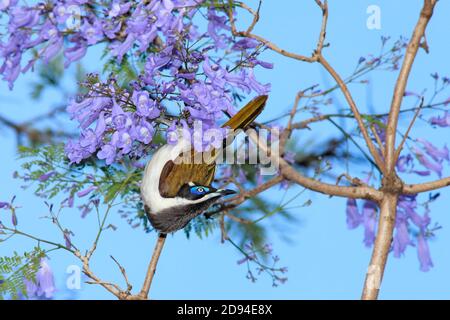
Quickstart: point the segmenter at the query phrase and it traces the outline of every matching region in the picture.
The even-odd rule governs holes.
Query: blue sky
[[[218,231],[202,241],[193,236],[188,241],[182,232],[168,237],[150,296],[157,299],[359,299],[371,251],[363,246],[363,229],[348,231],[345,221],[345,199],[327,197],[307,192],[296,201],[300,204],[311,198],[312,206],[292,210],[300,222],[284,230],[271,232],[270,240],[283,265],[289,268],[288,283],[272,289],[270,279],[262,277],[254,284],[245,279],[246,269],[235,262],[242,257],[231,245],[220,243],[220,235]],[[379,50],[381,35],[388,35],[395,39],[402,35],[409,36],[417,19],[422,1],[348,0],[345,7],[341,1],[330,1],[327,40],[332,45],[323,52],[334,68],[344,76],[351,74],[359,57]],[[417,299],[450,299],[450,252],[446,244],[450,243],[448,201],[450,194],[446,189],[439,200],[432,207],[431,218],[443,226],[429,246],[435,267],[428,273],[420,272],[415,248],[409,248],[404,257],[397,259],[390,257],[380,295],[384,299],[406,298]],[[321,19],[320,12],[312,1],[269,1],[263,3],[260,22],[254,31],[291,51],[308,54],[314,49]],[[116,232],[106,231],[92,262],[92,269],[103,279],[123,284],[120,273],[109,257],[111,253],[127,270],[128,275],[136,291],[140,288],[155,241],[155,235],[132,229],[115,213],[110,221],[119,227]],[[58,231],[45,220],[39,218],[47,213],[42,200],[35,197],[30,190],[22,190],[20,182],[12,179],[12,172],[18,169],[15,140],[12,132],[2,127],[0,131],[1,158],[0,175],[0,202],[17,195],[17,203],[23,206],[18,212],[21,229],[60,242]],[[275,69],[258,71],[259,80],[272,83],[272,90],[267,108],[260,120],[272,118],[289,109],[298,90],[316,83],[332,82],[319,66],[301,63],[266,51],[264,59],[275,63]],[[427,36],[430,54],[420,51],[407,90],[418,91],[433,85],[429,74],[436,71],[443,75],[450,75],[450,68],[447,62],[450,2],[440,1],[428,29]],[[23,120],[42,113],[61,99],[57,92],[49,92],[37,103],[29,98],[30,84],[35,78],[33,74],[20,77],[11,93],[4,82],[0,82],[0,114],[16,120]],[[69,291],[65,289],[67,267],[79,262],[62,251],[51,256],[50,263],[55,272],[59,298],[108,299],[113,297],[103,289],[95,286],[83,284],[81,290]],[[384,112],[388,110],[396,74],[376,71],[370,77],[372,89],[372,104],[377,112]],[[63,222],[75,231],[75,242],[81,247],[90,243],[96,233],[96,219],[93,214],[82,220],[77,210],[67,210]],[[448,133],[444,130],[434,130],[419,121],[411,134],[424,137],[440,147],[448,142]],[[299,147],[310,139],[321,141],[337,132],[326,126],[315,126],[312,133],[303,132],[296,137]],[[0,246],[0,256],[29,249],[35,244],[30,241],[16,238]],[[370,30],[366,28],[367,7],[373,4],[381,8],[381,30]],[[367,103],[366,89],[362,86],[352,86],[354,97],[361,109],[365,111]],[[88,70],[95,71],[98,67],[98,53],[93,50],[85,60]],[[277,190],[266,193],[268,197],[276,197],[280,194]],[[72,89],[74,84],[66,79],[64,85]],[[344,106],[343,96],[335,95],[336,99]],[[283,240],[282,233],[287,233],[292,241]],[[400,124],[409,124],[406,116]],[[330,105],[330,112],[335,111],[335,106]]]

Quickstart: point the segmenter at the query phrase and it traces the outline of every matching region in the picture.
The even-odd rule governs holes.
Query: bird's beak
[[[218,189],[216,192],[223,196],[234,194],[238,193],[237,192],[233,190],[229,189]]]

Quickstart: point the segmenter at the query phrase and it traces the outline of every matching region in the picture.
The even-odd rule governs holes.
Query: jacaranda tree
[[[58,79],[67,67],[78,65],[78,92],[46,116],[50,118],[62,114],[77,124],[77,132],[63,129],[44,131],[32,127],[34,122],[16,124],[1,120],[21,137],[19,151],[23,163],[14,176],[22,181],[47,203],[49,221],[56,226],[62,242],[54,242],[39,234],[39,230],[21,230],[20,212],[17,200],[1,199],[0,231],[1,241],[20,236],[36,241],[35,249],[23,254],[11,253],[0,258],[0,297],[51,298],[54,290],[53,275],[46,256],[66,253],[78,258],[90,283],[100,285],[120,299],[147,299],[160,250],[156,249],[141,291],[134,291],[127,277],[126,268],[114,259],[128,286],[124,288],[101,278],[100,273],[92,270],[90,262],[103,233],[115,230],[108,220],[111,211],[119,211],[131,226],[149,233],[153,231],[147,220],[139,193],[140,182],[145,164],[162,144],[174,144],[180,128],[185,134],[205,136],[208,130],[224,131],[221,125],[243,105],[242,101],[261,95],[269,95],[267,109],[276,108],[277,102],[270,100],[271,83],[261,83],[255,76],[254,69],[273,69],[272,62],[261,60],[260,55],[268,50],[301,63],[319,64],[336,82],[329,88],[313,84],[292,94],[293,103],[289,111],[281,117],[265,123],[255,122],[253,133],[264,130],[270,131],[270,142],[250,133],[242,145],[253,145],[267,153],[277,169],[274,175],[264,174],[264,165],[223,165],[215,181],[218,186],[230,185],[239,190],[237,194],[218,203],[204,215],[193,220],[183,231],[187,234],[205,235],[215,229],[221,230],[222,240],[236,247],[243,256],[239,263],[248,265],[248,278],[253,281],[260,272],[268,274],[276,286],[285,282],[287,269],[278,265],[278,258],[267,243],[265,228],[256,222],[278,215],[292,220],[291,212],[260,194],[274,188],[306,190],[343,198],[347,203],[346,216],[349,229],[364,227],[364,245],[374,248],[362,294],[363,299],[377,299],[388,255],[400,256],[411,246],[417,249],[421,271],[427,271],[433,266],[427,241],[438,227],[431,222],[429,205],[440,196],[432,191],[450,185],[450,177],[442,178],[444,167],[450,160],[447,146],[437,146],[424,138],[409,136],[417,118],[424,120],[431,127],[450,127],[450,114],[445,108],[450,101],[441,97],[450,84],[450,79],[433,72],[434,89],[431,96],[407,91],[408,79],[416,56],[429,50],[425,33],[438,0],[425,0],[412,34],[395,41],[382,37],[380,54],[360,57],[353,74],[341,76],[327,60],[333,53],[326,38],[328,11],[327,0],[314,0],[323,17],[316,30],[318,37],[310,56],[288,51],[253,31],[260,18],[261,2],[252,7],[241,1],[223,0],[178,0],[112,1],[62,0],[40,1],[0,0],[0,74],[11,90],[21,73],[38,71],[42,81],[34,90],[36,96],[48,86],[58,86]],[[376,70],[383,70],[397,74],[391,105],[383,113],[362,113],[352,95],[351,84],[365,82],[365,76]],[[82,217],[94,213],[98,218],[98,232],[89,248],[78,247],[77,241],[83,234],[74,235],[61,214],[76,202]],[[320,153],[305,154],[295,145],[296,133],[313,129],[317,122],[336,128],[344,137],[331,140]],[[83,74],[81,64],[87,52],[95,45],[103,50],[102,64],[96,74]],[[327,113],[324,107],[333,103],[332,94],[337,92],[345,97],[346,107],[335,113]],[[193,149],[200,151],[220,147],[223,141],[197,139]],[[408,178],[415,175],[428,177],[428,183],[410,184]],[[338,119],[350,119],[355,128],[343,130]],[[343,161],[353,161],[357,164],[340,173]],[[399,124],[400,114],[410,119],[404,129]],[[403,102],[405,96],[413,97],[415,104],[406,106]],[[54,197],[64,196],[64,200],[54,204]],[[278,148],[276,153],[272,149],[275,140]]]

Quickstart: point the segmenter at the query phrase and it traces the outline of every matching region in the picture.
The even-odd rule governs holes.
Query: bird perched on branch
[[[217,189],[210,185],[214,178],[216,162],[206,162],[184,161],[180,159],[193,159],[200,154],[194,151],[191,142],[181,137],[175,145],[168,144],[158,149],[146,166],[141,186],[141,194],[147,215],[153,227],[161,233],[165,234],[173,232],[183,228],[194,218],[204,212],[213,204],[218,201],[221,197],[235,193],[235,191],[226,189]],[[267,99],[266,95],[255,98],[225,123],[222,127],[234,130],[247,128],[263,110]],[[219,149],[214,149],[211,154],[216,154]]]

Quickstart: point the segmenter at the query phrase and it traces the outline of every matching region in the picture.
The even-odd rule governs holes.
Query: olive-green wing
[[[212,182],[214,178],[216,165],[215,162],[209,163],[194,163],[194,158],[201,156],[193,150],[191,150],[191,160],[187,164],[184,158],[183,161],[176,161],[177,165],[172,161],[168,162],[163,169],[160,179],[159,187],[161,195],[165,197],[174,197],[182,186],[189,182],[193,182],[199,185],[209,186]],[[243,129],[253,122],[258,115],[262,112],[268,97],[265,95],[257,97],[251,101],[224,124],[223,127],[228,127],[235,130],[238,129]],[[181,153],[180,157],[184,157],[185,155]]]
[[[209,164],[203,163],[197,164],[192,161],[189,163],[182,163],[176,164],[172,161],[169,161],[164,167],[160,178],[159,189],[162,196],[167,197],[174,197],[183,185],[189,182],[193,182],[198,185],[209,186],[214,178],[215,168],[216,164],[214,163]],[[194,152],[192,151],[190,156],[194,157]]]

